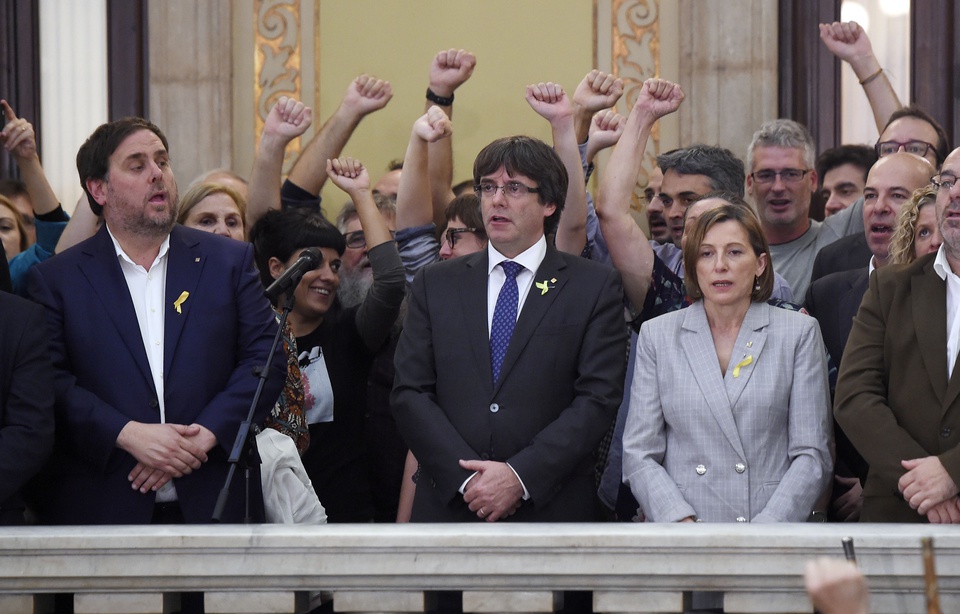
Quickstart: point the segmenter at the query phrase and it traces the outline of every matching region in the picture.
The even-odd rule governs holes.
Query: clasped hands
[[[470,510],[486,521],[493,522],[511,515],[517,511],[523,499],[523,488],[512,468],[503,462],[472,460],[460,460],[459,463],[462,468],[476,472],[465,485],[463,497]]]
[[[898,487],[905,501],[920,514],[926,516],[931,523],[946,523],[955,524],[960,523],[960,501],[957,496],[958,492],[957,486],[937,456],[930,456],[918,459],[904,460],[900,463],[907,471],[899,480]]]
[[[183,425],[177,424],[150,424],[131,421],[124,426],[117,438],[117,446],[131,454],[138,462],[128,475],[132,488],[142,493],[158,490],[173,478],[178,478],[191,473],[208,460],[207,452],[217,444],[216,436],[207,428],[198,424]]]

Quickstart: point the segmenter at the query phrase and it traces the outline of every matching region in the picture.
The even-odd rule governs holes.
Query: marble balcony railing
[[[798,524],[794,525],[478,524],[474,525],[334,525],[307,527],[268,525],[93,527],[36,527],[0,529],[0,613],[47,612],[52,592],[73,593],[76,613],[163,613],[165,592],[205,591],[207,613],[305,612],[310,592],[332,596],[336,612],[412,612],[424,610],[424,590],[461,590],[465,612],[551,612],[562,590],[592,590],[594,612],[681,612],[685,591],[723,591],[725,612],[754,613],[811,612],[802,586],[804,563],[818,556],[842,556],[841,537],[853,536],[859,564],[869,579],[874,614],[924,611],[923,572],[919,539],[933,535],[942,612],[960,612],[960,528],[931,526]]]

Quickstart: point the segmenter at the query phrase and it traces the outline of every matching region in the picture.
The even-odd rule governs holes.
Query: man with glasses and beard
[[[342,267],[340,271],[341,283],[338,294],[343,307],[352,307],[362,302],[373,283],[372,271],[367,253],[367,247],[356,206],[352,201],[346,203],[336,219],[336,225],[344,235],[346,249],[341,259]],[[374,200],[380,213],[392,234],[396,236],[396,201],[379,193],[373,192]]]

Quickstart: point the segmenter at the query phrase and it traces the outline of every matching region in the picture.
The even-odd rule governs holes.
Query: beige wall
[[[351,79],[364,72],[391,81],[395,97],[385,109],[365,119],[344,152],[363,160],[375,181],[391,159],[403,157],[411,124],[423,111],[430,61],[439,50],[454,47],[472,50],[479,58],[473,78],[458,91],[453,108],[455,168],[454,182],[469,178],[476,153],[492,139],[521,132],[549,140],[548,124],[531,110],[523,98],[525,84],[541,81],[560,82],[570,93],[593,65],[593,26],[592,3],[581,0],[416,0],[322,0],[319,16],[319,104],[314,105],[321,122],[334,111]],[[332,215],[347,197],[330,185],[324,191],[327,213]]]

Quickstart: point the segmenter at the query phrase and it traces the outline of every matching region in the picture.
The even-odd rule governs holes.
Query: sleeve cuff
[[[517,478],[523,490],[523,495],[522,499],[526,501],[530,499],[530,494],[521,478],[514,468],[508,463],[506,463],[511,470]]]
[[[462,496],[465,492],[466,487],[470,480],[477,475],[477,472],[474,472],[462,483],[459,489],[459,492]]]

